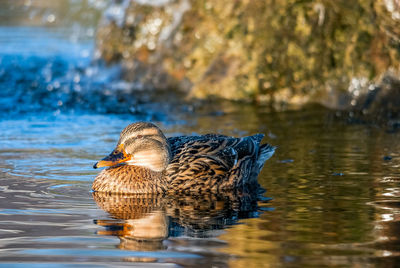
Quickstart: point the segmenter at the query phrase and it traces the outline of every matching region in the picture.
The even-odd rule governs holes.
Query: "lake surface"
[[[190,266],[273,266],[336,265],[343,266],[375,264],[395,265],[398,260],[400,242],[398,238],[400,205],[399,134],[368,126],[348,124],[334,118],[331,112],[316,108],[296,112],[266,113],[253,107],[232,106],[230,112],[215,114],[190,114],[181,116],[181,120],[167,120],[158,123],[168,136],[184,134],[215,132],[238,136],[259,132],[265,133],[267,141],[279,147],[276,153],[267,163],[259,177],[259,181],[266,190],[265,197],[257,202],[209,196],[199,199],[172,197],[168,200],[156,197],[114,200],[105,198],[94,199],[90,191],[92,182],[98,171],[92,169],[93,163],[108,153],[117,141],[119,132],[124,126],[139,119],[133,115],[71,114],[45,114],[23,115],[1,120],[0,163],[0,260],[5,266],[30,264],[67,266],[78,264],[86,267],[90,265],[127,265],[140,262]],[[151,226],[155,238],[140,239],[144,226]]]
[[[163,97],[151,98],[130,84],[118,79],[118,66],[103,66],[95,61],[93,35],[90,26],[78,27],[81,37],[63,24],[59,28],[18,26],[14,24],[0,27],[0,267],[65,267],[184,266],[193,267],[360,266],[397,266],[400,262],[400,142],[400,134],[372,125],[349,123],[350,116],[314,106],[295,111],[275,112],[268,107],[229,103],[196,103],[176,104],[164,101]],[[161,127],[167,136],[215,133],[237,136],[265,133],[264,141],[279,147],[274,156],[267,162],[258,179],[266,192],[259,196],[210,195],[198,197],[176,196],[114,196],[93,195],[90,185],[99,171],[92,168],[93,164],[112,151],[119,137],[119,133],[126,125],[139,120],[152,121]],[[46,22],[58,16],[56,12],[44,14]]]

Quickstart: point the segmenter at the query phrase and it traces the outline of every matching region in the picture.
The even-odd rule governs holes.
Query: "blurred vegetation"
[[[316,102],[335,108],[359,107],[357,101],[379,88],[382,80],[389,77],[391,81],[398,81],[399,76],[400,30],[400,8],[397,0],[363,0],[353,1],[339,0],[331,1],[327,0],[311,1],[304,0],[272,1],[199,1],[179,0],[160,5],[142,4],[131,1],[125,12],[122,22],[109,17],[98,30],[97,45],[102,58],[108,63],[122,62],[124,67],[124,79],[142,84],[145,88],[166,89],[178,89],[189,93],[189,97],[206,98],[213,96],[233,100],[243,100],[274,104],[278,107]],[[390,88],[390,92],[395,91],[400,96],[398,88]]]

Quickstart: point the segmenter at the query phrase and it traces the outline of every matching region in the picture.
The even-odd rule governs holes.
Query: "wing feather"
[[[168,138],[171,150],[172,160],[166,171],[167,177],[171,186],[170,190],[179,189],[187,189],[190,191],[200,192],[207,189],[211,191],[233,188],[253,182],[253,177],[257,177],[256,168],[261,166],[259,161],[257,161],[260,155],[260,143],[264,135],[262,134],[240,138],[236,138],[217,134],[209,134],[200,136],[183,136]]]

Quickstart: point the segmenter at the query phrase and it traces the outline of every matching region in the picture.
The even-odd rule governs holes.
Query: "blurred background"
[[[161,265],[201,267],[274,267],[286,266],[397,267],[400,262],[400,168],[400,0],[288,0],[284,1],[218,0],[0,0],[0,201],[0,266],[15,267],[26,265],[68,267],[72,265],[113,267],[148,262]],[[91,196],[91,184],[98,171],[92,169],[93,164],[112,151],[124,126],[137,120],[153,121],[169,136],[215,133],[236,136],[264,133],[264,142],[278,146],[276,153],[266,164],[258,179],[266,193],[246,200],[234,197],[163,198],[159,200],[134,198],[119,200]],[[136,230],[146,230],[149,225],[158,230],[157,241],[138,240]]]
[[[398,0],[318,1],[217,1],[163,0],[155,1],[103,0],[17,1],[5,0],[0,3],[1,36],[0,43],[1,63],[0,78],[2,113],[50,110],[81,110],[108,113],[140,113],[142,103],[152,102],[197,104],[202,100],[226,100],[250,103],[276,110],[297,109],[311,103],[317,103],[329,108],[350,111],[363,119],[398,125],[399,107],[399,83],[400,5]]]

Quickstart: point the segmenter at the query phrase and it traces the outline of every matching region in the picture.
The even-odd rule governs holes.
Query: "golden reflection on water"
[[[374,180],[379,187],[375,187],[377,188],[375,201],[370,203],[374,207],[376,211],[374,219],[374,229],[373,234],[375,239],[371,247],[378,249],[377,254],[378,256],[390,258],[399,257],[400,255],[399,251],[400,247],[399,239],[400,225],[400,177],[385,177]]]
[[[279,263],[280,254],[274,254],[279,250],[281,243],[277,241],[268,241],[262,237],[268,237],[274,235],[274,232],[270,230],[260,229],[260,225],[264,224],[265,220],[258,218],[244,220],[241,225],[236,225],[231,228],[227,229],[225,234],[221,235],[220,238],[226,241],[230,245],[219,250],[223,253],[229,254],[238,257],[230,259],[229,264],[230,267],[249,267],[249,262],[251,259],[251,267],[267,267]]]

